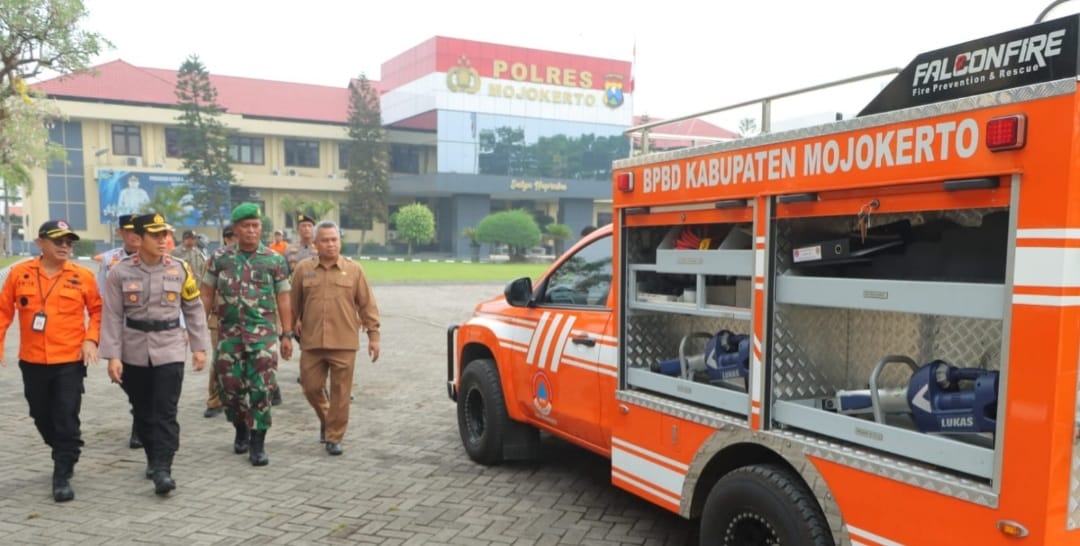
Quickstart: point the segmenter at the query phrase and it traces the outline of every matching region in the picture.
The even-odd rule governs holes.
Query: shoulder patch
[[[182,297],[185,301],[189,301],[198,298],[200,294],[199,284],[189,266],[186,262],[182,262],[186,274],[186,278],[181,291]]]

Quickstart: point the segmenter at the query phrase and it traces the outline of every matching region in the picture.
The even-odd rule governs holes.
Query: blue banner
[[[102,224],[113,225],[118,216],[124,214],[135,214],[149,212],[148,205],[159,190],[179,186],[187,186],[187,176],[179,173],[139,172],[124,170],[98,169],[99,198],[102,208],[99,219]],[[168,218],[169,223],[175,226],[203,226],[207,224],[192,204],[192,194],[186,193],[179,199],[184,215],[180,218]]]

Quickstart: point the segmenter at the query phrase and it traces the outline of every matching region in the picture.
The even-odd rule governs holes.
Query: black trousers
[[[136,431],[144,446],[148,461],[162,461],[171,465],[172,456],[179,447],[179,435],[180,429],[177,419],[177,409],[184,374],[183,361],[150,366],[139,366],[123,363],[122,386],[127,394],[132,405]]]
[[[82,361],[63,364],[45,365],[19,360],[19,365],[24,385],[24,394],[29,406],[30,414],[44,442],[52,448],[52,459],[59,463],[74,464],[78,461],[83,443],[80,430],[80,413],[86,368]]]

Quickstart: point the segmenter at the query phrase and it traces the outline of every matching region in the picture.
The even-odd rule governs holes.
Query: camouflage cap
[[[235,223],[243,220],[252,219],[261,219],[262,217],[261,211],[258,205],[254,203],[247,202],[237,205],[232,211],[230,219],[232,223]]]

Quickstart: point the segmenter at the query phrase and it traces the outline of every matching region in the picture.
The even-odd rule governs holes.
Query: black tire
[[[700,531],[700,546],[800,546],[804,545],[825,546],[834,544],[824,515],[812,493],[802,481],[785,470],[771,465],[740,467],[721,478],[710,491],[702,513]]]
[[[461,389],[458,396],[457,409],[459,432],[465,449],[470,458],[476,462],[485,465],[493,465],[502,462],[504,436],[511,423],[507,412],[497,368],[491,359],[481,359],[470,362],[466,367],[461,380]]]

